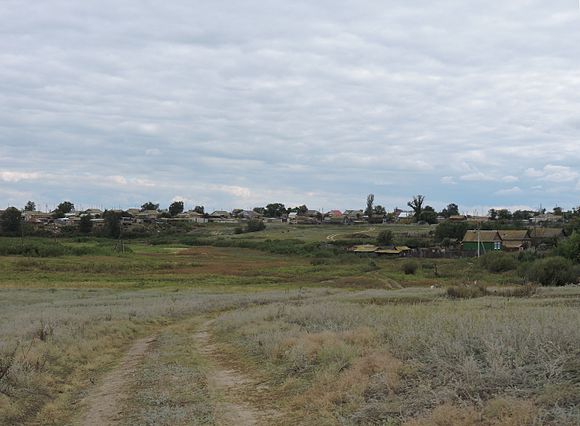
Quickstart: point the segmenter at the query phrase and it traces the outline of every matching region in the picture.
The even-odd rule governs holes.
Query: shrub
[[[383,230],[378,234],[377,239],[377,243],[383,245],[389,245],[393,243],[393,238],[394,236],[392,231],[390,230]]]
[[[580,232],[574,232],[569,238],[565,240],[560,242],[556,250],[556,253],[561,256],[576,262],[580,262]]]
[[[578,278],[578,272],[571,261],[562,257],[550,257],[532,262],[524,273],[526,278],[533,282],[536,282],[545,286],[559,286],[577,282]]]
[[[479,260],[481,266],[487,270],[491,272],[496,273],[514,270],[517,268],[517,262],[513,255],[507,253],[501,252],[489,252],[482,256]]]
[[[415,274],[418,268],[418,265],[416,261],[407,261],[403,263],[402,268],[403,272],[407,275],[411,275]]]
[[[256,232],[264,230],[266,227],[263,221],[258,219],[252,219],[250,220],[249,220],[246,226],[246,232]]]

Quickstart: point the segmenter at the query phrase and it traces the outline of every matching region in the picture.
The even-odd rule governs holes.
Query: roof
[[[535,228],[530,231],[530,236],[533,238],[555,238],[562,237],[564,236],[564,232],[562,228]]]
[[[400,254],[402,251],[397,248],[387,248],[383,249],[377,249],[375,252],[375,253],[380,254]]]
[[[523,241],[507,241],[502,244],[504,248],[508,249],[512,248],[514,249],[518,249],[524,246],[525,245]]]
[[[503,241],[522,241],[530,238],[528,230],[499,230],[498,232],[500,236]]]
[[[501,239],[500,235],[499,235],[498,231],[488,230],[480,230],[482,231],[472,230],[467,230],[462,242],[491,242],[500,241]],[[478,238],[478,231],[480,236]]]
[[[368,244],[369,245],[359,245],[352,247],[352,251],[359,253],[372,253],[376,252],[379,248],[377,246]]]

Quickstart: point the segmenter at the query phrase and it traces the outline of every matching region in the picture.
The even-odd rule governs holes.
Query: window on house
[[[500,241],[496,241],[495,243],[494,241],[494,249],[497,250],[501,250],[501,243]]]

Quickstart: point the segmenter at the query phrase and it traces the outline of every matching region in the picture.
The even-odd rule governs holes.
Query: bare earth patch
[[[125,355],[120,365],[104,377],[101,385],[85,399],[85,403],[88,408],[85,416],[81,423],[83,426],[97,426],[112,425],[118,423],[121,418],[123,404],[128,398],[127,389],[132,381],[138,366],[148,351],[150,347],[155,341],[155,337],[149,335],[149,337],[137,340]]]

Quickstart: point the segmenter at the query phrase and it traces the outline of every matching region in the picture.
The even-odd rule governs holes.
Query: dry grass
[[[580,343],[580,312],[572,306],[537,306],[536,300],[487,297],[457,302],[440,299],[427,304],[364,305],[343,302],[351,298],[358,301],[360,295],[340,296],[343,301],[320,300],[299,305],[271,305],[223,314],[218,324],[221,335],[237,345],[262,365],[266,362],[276,382],[282,383],[279,398],[286,398],[297,419],[304,416],[304,409],[314,423],[375,424],[416,420],[420,424],[438,424],[453,412],[458,424],[524,424],[528,421],[544,424],[566,424],[580,420],[577,401],[570,394],[573,381],[580,373],[576,360]],[[542,396],[547,385],[564,393],[554,402]],[[514,405],[512,411],[499,408],[504,400],[522,402]]]
[[[284,292],[249,294],[204,294],[188,291],[171,292],[167,291],[147,291],[117,292],[110,290],[6,290],[1,290],[0,309],[0,424],[20,424],[42,419],[43,424],[62,424],[71,415],[70,406],[75,400],[77,394],[85,389],[118,358],[127,344],[137,337],[182,318],[203,313],[250,306],[307,296],[309,292]]]

